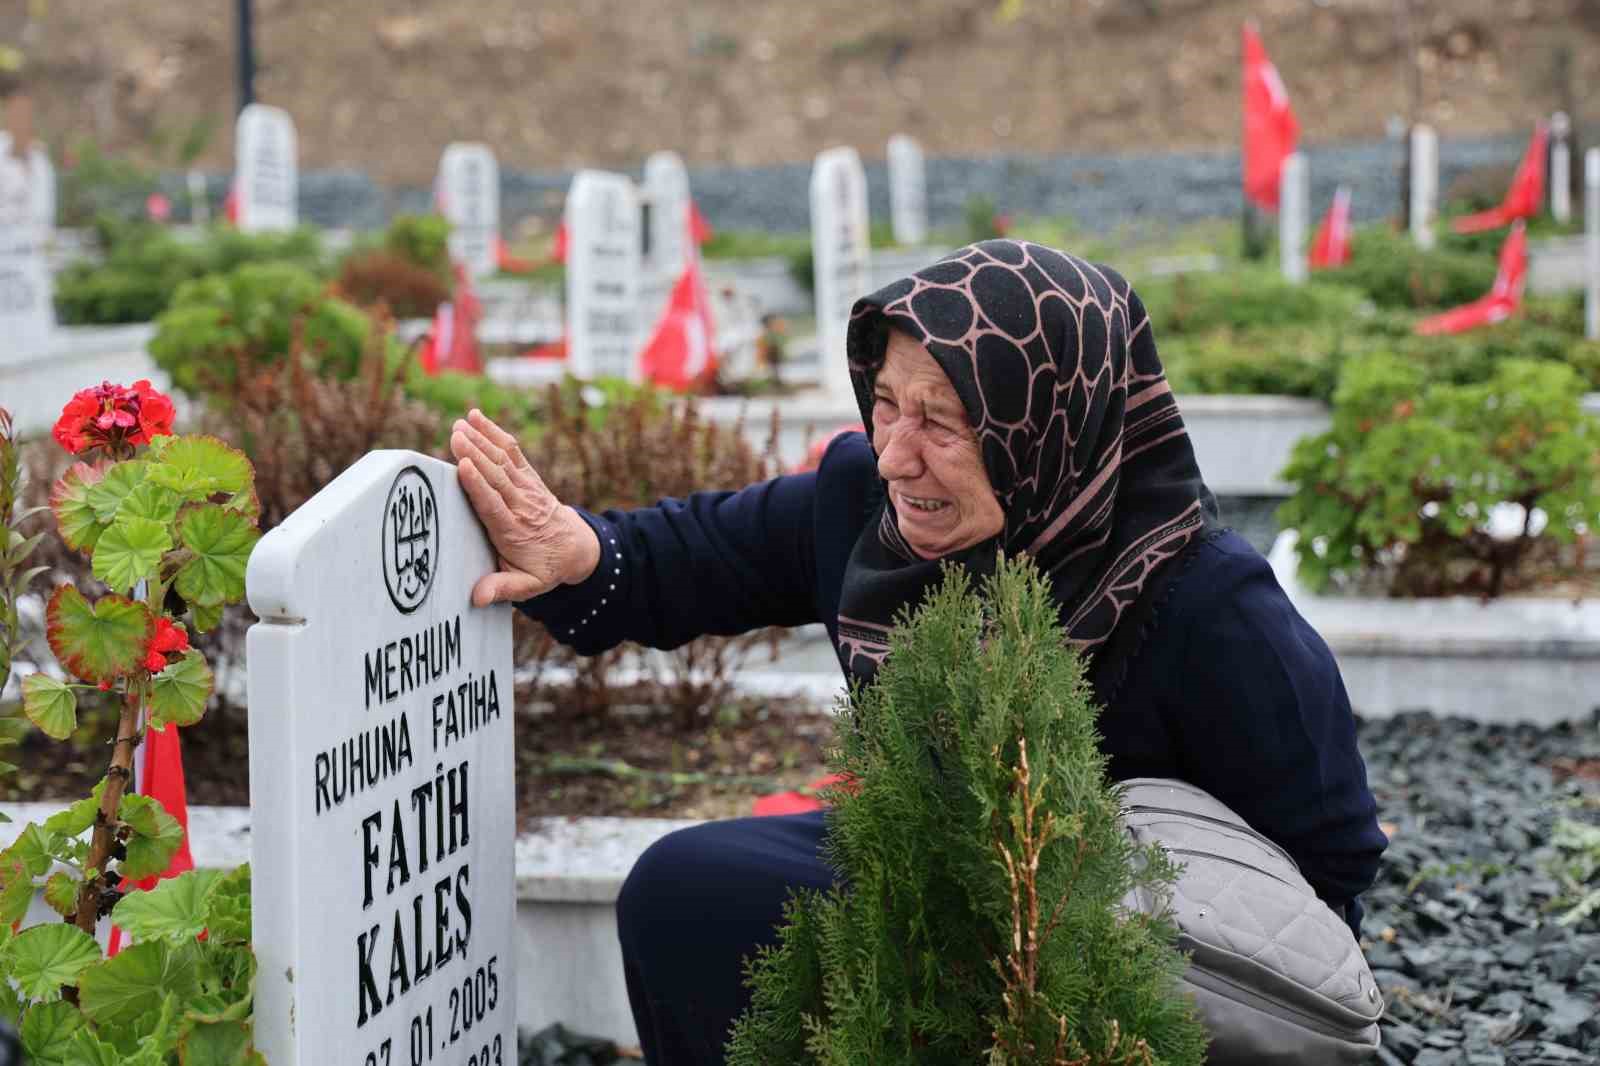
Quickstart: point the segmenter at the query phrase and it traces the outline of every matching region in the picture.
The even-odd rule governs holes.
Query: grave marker
[[[452,260],[463,264],[474,279],[493,275],[498,266],[496,244],[499,234],[499,178],[496,156],[486,144],[456,143],[447,147],[440,160],[439,189],[443,216],[450,222],[449,247]]]
[[[1555,221],[1563,225],[1571,221],[1571,150],[1570,145],[1571,123],[1566,112],[1558,111],[1552,115],[1550,126],[1552,141],[1550,163],[1550,210]]]
[[[924,153],[916,140],[905,134],[897,134],[889,138],[887,156],[889,177],[892,227],[895,241],[902,245],[921,245],[926,241],[928,228],[926,200],[926,174]]]
[[[449,464],[411,452],[378,450],[365,456],[259,541],[246,571],[249,604],[261,620],[248,632],[253,941],[260,967],[255,1000],[255,1043],[273,1066],[440,1064],[444,1066],[499,1066],[516,1061],[512,651],[510,606],[474,609],[468,599],[475,580],[494,568],[495,556]]]
[[[648,206],[648,253],[644,258],[641,303],[643,310],[641,325],[646,330],[654,327],[664,312],[673,287],[687,267],[692,250],[691,201],[687,170],[681,157],[673,151],[658,151],[649,156],[644,165],[642,195]]]
[[[1412,129],[1411,140],[1410,231],[1414,242],[1419,248],[1430,249],[1434,247],[1436,239],[1434,227],[1437,215],[1438,187],[1438,142],[1436,133],[1430,126],[1419,124]]]
[[[1586,337],[1590,340],[1600,340],[1600,148],[1590,148],[1585,155],[1585,214],[1587,275],[1586,282]]]
[[[241,111],[236,124],[236,154],[235,187],[237,195],[238,225],[242,231],[251,232],[293,229],[297,223],[297,140],[294,124],[286,111],[269,105],[249,104]]]
[[[853,303],[870,290],[870,240],[866,178],[859,156],[853,147],[837,147],[823,151],[816,158],[810,180],[810,204],[820,380],[829,394],[841,400],[854,398],[845,351],[848,322]]]
[[[624,175],[585,169],[574,176],[563,212],[568,235],[566,286],[570,369],[581,380],[609,375],[639,381],[641,254],[641,224],[638,194],[633,182]]]
[[[54,190],[40,190],[41,181],[53,182],[53,172],[45,157],[43,169],[37,164],[44,154],[36,145],[26,161],[13,156],[9,137],[0,148],[0,362],[14,364],[30,361],[49,349],[54,329],[51,275],[45,253],[51,227],[41,218],[47,208],[53,218]]]
[[[1281,197],[1279,217],[1279,236],[1281,269],[1284,279],[1293,284],[1302,284],[1308,277],[1306,241],[1309,224],[1309,179],[1307,159],[1303,153],[1295,152],[1284,160],[1281,175]]]

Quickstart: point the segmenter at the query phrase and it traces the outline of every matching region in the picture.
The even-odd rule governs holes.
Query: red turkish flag
[[[1500,205],[1485,211],[1455,219],[1451,226],[1456,233],[1467,234],[1500,228],[1518,219],[1534,218],[1541,211],[1544,195],[1548,132],[1545,122],[1540,121],[1514,174],[1505,198]]]
[[[1337,189],[1333,200],[1317,231],[1309,256],[1309,266],[1314,269],[1324,269],[1345,265],[1350,260],[1350,208],[1351,194],[1348,187],[1341,185]]]
[[[552,254],[552,259],[556,262],[565,263],[568,259],[570,238],[566,222],[564,220],[559,223],[555,233]]]
[[[1526,226],[1524,220],[1518,218],[1501,249],[1497,274],[1490,292],[1476,301],[1431,317],[1418,323],[1414,331],[1421,335],[1451,335],[1503,321],[1519,310],[1525,285],[1527,265]]]
[[[1276,210],[1279,202],[1280,176],[1283,162],[1295,149],[1299,128],[1284,85],[1276,68],[1268,57],[1254,24],[1247,21],[1243,28],[1243,110],[1244,116],[1243,185],[1245,197],[1265,209]]]
[[[239,203],[237,179],[234,179],[230,184],[222,205],[223,216],[226,222],[231,225],[237,227],[239,219]]]
[[[706,243],[714,235],[714,231],[699,209],[697,204],[691,199],[690,204],[690,233],[692,241],[696,246]]]
[[[639,358],[645,379],[663,387],[685,390],[709,377],[715,372],[717,360],[714,348],[715,331],[696,255],[691,255],[687,266],[671,293],[666,310]]]
[[[453,301],[439,304],[432,327],[419,352],[419,360],[425,373],[431,377],[444,369],[476,374],[482,373],[483,365],[476,341],[476,328],[481,316],[481,305],[472,287],[470,277],[462,264],[458,263],[454,265],[456,284]]]
[[[140,794],[156,799],[183,829],[184,838],[163,873],[133,883],[124,880],[119,887],[125,892],[132,890],[150,890],[161,880],[177,876],[194,868],[189,842],[186,788],[178,726],[169,724],[160,729],[148,728],[135,759],[135,790]],[[116,955],[122,946],[122,931],[113,925],[107,947],[107,955]]]

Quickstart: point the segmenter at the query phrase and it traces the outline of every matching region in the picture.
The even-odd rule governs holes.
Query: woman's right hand
[[[497,602],[516,602],[538,596],[560,585],[579,583],[592,574],[600,560],[600,543],[593,530],[573,508],[561,504],[523,454],[516,439],[475,408],[466,417],[453,423],[450,445],[458,464],[458,476],[480,521],[484,524],[498,556],[498,570],[481,578],[473,588],[472,603],[480,607]]]

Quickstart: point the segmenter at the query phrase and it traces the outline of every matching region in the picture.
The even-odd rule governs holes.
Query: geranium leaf
[[[215,493],[234,494],[246,491],[253,484],[253,469],[245,454],[214,437],[203,435],[188,435],[172,439],[163,446],[150,474],[152,480],[191,500],[202,500]]]
[[[112,464],[95,484],[89,488],[86,498],[89,505],[94,511],[98,522],[106,526],[114,521],[126,497],[145,480],[149,464],[142,460],[129,460]]]
[[[138,943],[103,961],[85,969],[79,977],[80,1010],[96,1025],[106,1029],[135,1025],[162,1011],[165,998],[172,994],[180,1003],[196,991],[198,984],[195,968],[196,955],[191,945],[175,947],[161,941]]]
[[[109,523],[100,522],[87,498],[90,491],[100,480],[110,466],[109,462],[102,461],[92,466],[82,462],[74,464],[53,486],[50,499],[50,505],[63,540],[73,549],[86,552],[91,550],[99,536]]]
[[[140,581],[155,577],[159,570],[162,556],[173,547],[170,529],[164,522],[123,513],[100,537],[93,551],[93,574],[115,591],[126,594]]]
[[[34,1001],[50,1001],[59,998],[61,986],[77,984],[85,968],[101,959],[100,947],[93,938],[73,925],[53,922],[25,929],[14,938],[8,949],[11,974],[23,996]]]
[[[220,623],[224,608],[221,604],[212,605],[190,604],[190,620],[195,633],[203,633],[215,628]]]
[[[19,1033],[25,1053],[30,1061],[38,1066],[63,1066],[70,1061],[67,1057],[71,1051],[74,1035],[84,1027],[84,1018],[78,1009],[71,1004],[58,1000],[33,1006],[23,1016]]]
[[[172,856],[184,841],[184,829],[152,796],[126,795],[121,802],[118,817],[130,827],[134,834],[125,842],[126,856],[119,866],[119,873],[128,879],[137,880],[164,872],[170,863]]]
[[[142,1055],[131,1058],[114,1045],[101,1040],[91,1028],[83,1027],[73,1037],[68,1057],[63,1062],[63,1066],[128,1066],[148,1059]]]
[[[34,896],[33,880],[26,872],[20,862],[0,860],[0,923],[8,928],[13,924],[21,921],[26,914]]]
[[[265,1060],[252,1046],[250,1028],[240,1021],[197,1024],[179,1044],[179,1066],[264,1066]]]
[[[46,830],[67,838],[74,838],[93,826],[100,802],[105,782],[103,777],[94,787],[90,796],[76,802],[46,819],[44,826]]]
[[[247,863],[228,872],[224,878],[214,886],[207,899],[206,927],[212,940],[223,943],[249,943],[251,936],[251,866]]]
[[[50,647],[62,665],[78,677],[91,682],[111,681],[133,670],[138,664],[149,641],[154,624],[145,605],[118,595],[106,595],[91,605],[73,585],[63,585],[52,595],[47,612],[47,636]]]
[[[0,1019],[16,1028],[21,1014],[21,1000],[13,987],[7,982],[0,981]],[[4,943],[0,940],[0,954],[3,954]],[[9,925],[6,930],[9,934]]]
[[[56,871],[46,881],[43,894],[46,903],[59,914],[65,917],[75,914],[79,883],[66,872]]]
[[[203,655],[198,650],[190,649],[153,677],[149,704],[150,724],[158,727],[170,722],[180,726],[192,725],[202,717],[214,684],[213,674]]]
[[[64,683],[42,672],[36,672],[22,679],[23,707],[25,715],[45,734],[55,740],[66,740],[76,730],[76,693]]]
[[[14,861],[20,863],[25,877],[40,877],[49,870],[54,848],[53,833],[36,824],[28,824],[10,846],[0,853],[0,865]],[[0,870],[0,876],[6,876],[8,883],[11,878]]]
[[[131,491],[124,499],[117,515],[118,519],[131,516],[149,519],[165,526],[170,525],[176,517],[181,501],[177,494],[162,486],[146,480]]]
[[[220,870],[189,870],[176,877],[163,880],[150,890],[129,893],[114,907],[113,918],[115,923],[139,941],[164,939],[179,942],[195,938],[206,929],[209,895],[224,876]]]
[[[189,603],[216,606],[242,599],[245,593],[245,572],[250,553],[260,537],[251,520],[244,515],[210,504],[191,509],[179,519],[179,532],[181,543],[195,555],[179,572],[176,581],[177,592]]]

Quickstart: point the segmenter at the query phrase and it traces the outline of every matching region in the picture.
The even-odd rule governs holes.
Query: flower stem
[[[86,868],[95,871],[94,876],[86,878],[79,890],[74,925],[92,936],[97,922],[103,886],[111,884],[104,869],[115,844],[115,829],[120,802],[131,778],[133,754],[138,738],[138,717],[142,701],[143,687],[127,679],[111,761],[95,822]]]

